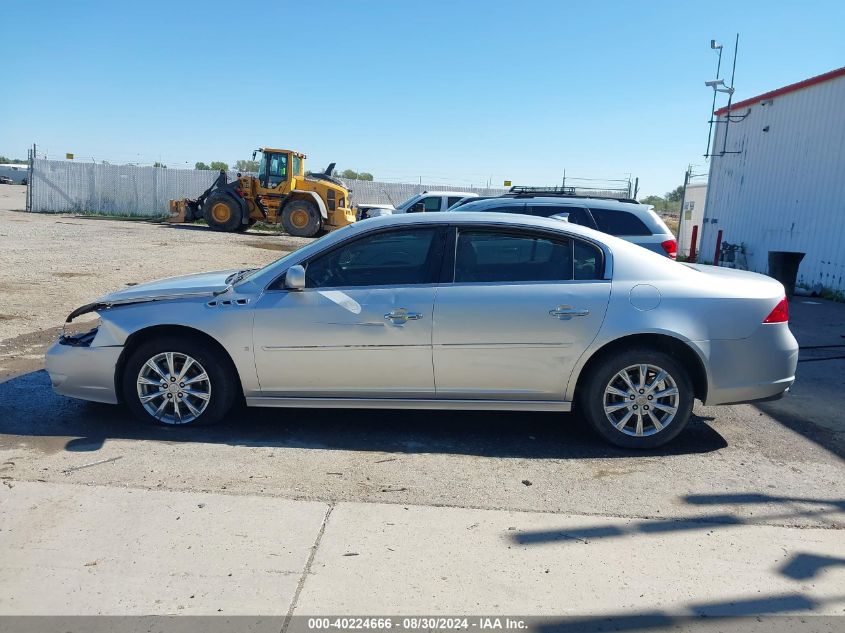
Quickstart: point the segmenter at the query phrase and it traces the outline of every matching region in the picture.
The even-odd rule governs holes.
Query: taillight
[[[670,239],[661,243],[661,246],[670,258],[676,259],[677,255],[677,243],[675,239]]]
[[[789,316],[789,310],[786,296],[780,300],[780,301],[762,323],[768,324],[773,323],[783,323],[788,322]]]
[[[236,187],[235,190],[238,195],[242,198],[244,198],[244,196],[243,192],[240,187]]]

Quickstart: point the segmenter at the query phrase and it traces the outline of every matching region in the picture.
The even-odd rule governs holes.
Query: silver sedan
[[[195,274],[134,286],[105,296],[72,312],[67,323],[89,312],[100,315],[96,328],[66,333],[48,350],[46,363],[55,391],[66,396],[127,406],[140,418],[163,424],[211,423],[221,419],[239,398],[253,406],[290,407],[470,409],[567,412],[576,407],[604,439],[624,447],[651,448],[672,440],[687,425],[695,398],[709,405],[779,398],[793,384],[799,348],[788,326],[788,306],[781,283],[762,275],[708,266],[677,263],[622,240],[576,225],[530,216],[467,213],[403,215],[373,219],[343,228],[258,270]]]

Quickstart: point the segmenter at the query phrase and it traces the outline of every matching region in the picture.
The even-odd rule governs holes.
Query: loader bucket
[[[166,222],[171,223],[182,223],[186,222],[186,217],[188,209],[188,205],[187,200],[183,199],[179,200],[169,200],[170,217],[164,221]]]

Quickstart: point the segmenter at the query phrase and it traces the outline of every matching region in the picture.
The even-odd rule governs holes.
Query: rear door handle
[[[562,305],[555,308],[549,311],[549,315],[556,317],[561,320],[569,320],[573,317],[579,316],[586,316],[590,314],[590,310],[573,308],[572,306]]]
[[[420,320],[424,316],[420,313],[414,312],[409,312],[403,308],[392,310],[392,311],[384,315],[385,319],[390,321],[395,324],[401,324],[411,320]]]

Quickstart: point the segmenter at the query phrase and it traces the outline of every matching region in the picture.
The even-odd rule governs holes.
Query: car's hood
[[[131,286],[121,290],[110,293],[100,298],[97,302],[104,303],[131,301],[142,299],[174,298],[189,295],[211,294],[216,291],[222,290],[227,286],[226,279],[234,273],[239,272],[236,270],[200,273],[168,278]]]
[[[234,270],[202,273],[173,277],[127,287],[122,290],[116,291],[103,296],[91,303],[76,309],[67,318],[68,323],[77,316],[94,311],[101,307],[131,303],[172,299],[194,296],[212,295],[216,292],[224,290],[227,286],[226,278],[240,271]]]

